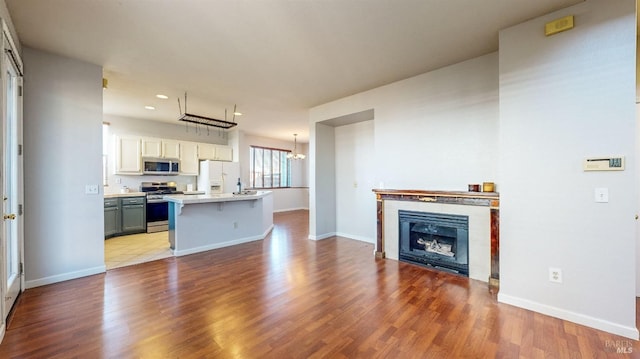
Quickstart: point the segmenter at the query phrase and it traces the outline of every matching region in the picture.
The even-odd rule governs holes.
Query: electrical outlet
[[[121,180],[122,182],[121,177],[120,179],[119,177],[115,179],[116,184],[121,184]]]
[[[85,188],[85,193],[88,194],[98,194],[99,192],[99,186],[97,185],[86,185]]]
[[[594,192],[595,202],[600,203],[605,203],[609,202],[609,195],[608,188],[595,188]]]
[[[562,270],[558,268],[551,268],[550,266],[549,271],[549,281],[551,282],[558,283],[562,283]]]

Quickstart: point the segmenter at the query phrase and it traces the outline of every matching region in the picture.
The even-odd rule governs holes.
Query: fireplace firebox
[[[400,210],[398,214],[399,222],[399,259],[406,262],[429,266],[446,271],[468,276],[469,272],[468,245],[468,216]]]

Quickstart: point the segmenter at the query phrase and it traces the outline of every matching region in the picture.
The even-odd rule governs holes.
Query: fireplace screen
[[[400,229],[399,238],[399,260],[424,265],[468,276],[468,216],[399,210],[399,225]]]

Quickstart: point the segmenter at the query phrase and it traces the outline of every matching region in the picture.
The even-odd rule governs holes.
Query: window
[[[286,157],[291,151],[255,146],[250,146],[250,187],[255,188],[269,188],[290,187],[291,179],[290,160]]]

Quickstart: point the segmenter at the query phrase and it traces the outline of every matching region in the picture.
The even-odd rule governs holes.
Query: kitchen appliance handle
[[[149,199],[148,198],[147,203],[164,203],[169,201],[162,199],[161,199]]]
[[[122,207],[131,208],[141,208],[145,206],[141,204],[137,204],[139,205],[125,205]]]

